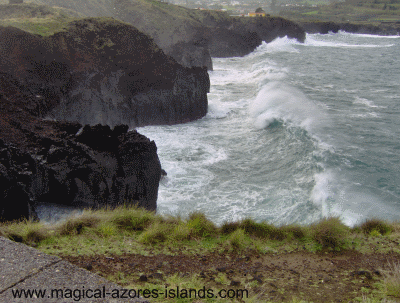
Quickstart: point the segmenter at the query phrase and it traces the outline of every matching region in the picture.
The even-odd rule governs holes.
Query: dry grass
[[[400,298],[400,263],[389,263],[389,269],[385,271],[384,270],[385,276],[384,283],[386,294],[391,297]]]

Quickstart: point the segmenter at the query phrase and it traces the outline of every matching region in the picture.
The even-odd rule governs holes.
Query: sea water
[[[317,34],[308,35],[304,44],[285,37],[260,46],[246,57],[213,58],[214,70],[210,72],[211,88],[208,113],[203,119],[180,125],[142,127],[137,130],[156,142],[161,163],[168,174],[160,183],[157,213],[186,216],[191,212],[200,211],[219,226],[223,222],[247,218],[278,224],[298,223],[307,224],[328,216],[339,216],[345,224],[351,226],[369,218],[379,218],[394,221],[400,218],[400,36],[359,35],[340,32],[336,34],[321,35]]]

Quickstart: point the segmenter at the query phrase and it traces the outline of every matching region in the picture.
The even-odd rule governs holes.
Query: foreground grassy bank
[[[121,207],[113,210],[85,211],[82,215],[73,217],[57,225],[48,225],[32,222],[4,223],[0,225],[0,235],[16,241],[25,243],[47,253],[57,255],[80,266],[98,273],[115,282],[128,288],[157,289],[161,292],[167,288],[206,289],[231,289],[236,292],[245,290],[249,293],[241,299],[225,299],[205,298],[201,299],[177,298],[151,298],[151,302],[225,302],[229,301],[244,302],[312,302],[333,301],[396,302],[400,300],[400,223],[389,223],[378,220],[369,220],[352,228],[343,225],[338,218],[328,218],[308,226],[294,225],[274,226],[265,222],[257,223],[250,219],[234,222],[229,222],[217,227],[201,213],[193,213],[186,219],[171,216],[166,217],[132,207]]]

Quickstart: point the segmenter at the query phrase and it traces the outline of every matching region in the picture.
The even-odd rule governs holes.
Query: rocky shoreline
[[[308,33],[313,34],[317,33],[322,34],[328,34],[329,32],[336,33],[340,30],[345,32],[357,34],[366,34],[386,36],[393,36],[400,35],[400,24],[396,23],[390,24],[383,24],[379,25],[369,24],[344,23],[340,23],[328,21],[310,21],[306,22],[302,21],[298,21],[298,24]]]

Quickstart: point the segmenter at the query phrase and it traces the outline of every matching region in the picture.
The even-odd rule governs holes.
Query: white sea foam
[[[333,180],[333,173],[330,171],[325,171],[314,175],[315,185],[311,193],[311,199],[315,204],[321,208],[322,216],[326,217],[329,215],[329,211],[327,201],[329,198],[333,198],[333,194],[334,195],[331,181]]]
[[[396,39],[400,38],[400,35],[390,35],[386,36],[380,35],[364,34],[360,34],[348,33],[343,31],[339,31],[339,34],[345,36],[355,37],[362,38],[369,38],[386,39]]]
[[[348,180],[346,175],[343,175],[340,170],[334,172],[332,169],[328,169],[314,175],[315,184],[310,195],[311,200],[316,206],[320,208],[322,217],[336,216],[340,217],[341,221],[348,226],[353,226],[360,223],[364,218],[378,217],[384,219],[392,218],[398,211],[395,207],[382,201],[382,198],[365,188],[360,183]]]
[[[211,102],[208,106],[207,118],[209,118],[218,119],[227,117],[230,111],[231,111],[231,108],[228,104],[220,102],[213,102],[211,105]]]
[[[286,36],[281,38],[276,38],[276,39],[269,43],[262,42],[262,44],[251,54],[248,56],[257,56],[259,52],[260,53],[265,53],[265,52],[269,53],[286,52],[297,53],[300,51],[293,46],[300,44],[296,39],[289,38]]]
[[[386,108],[386,106],[379,106],[375,105],[373,101],[371,100],[365,99],[367,98],[363,98],[356,96],[353,102],[355,104],[361,104],[367,106],[365,107],[376,108]]]
[[[249,108],[250,114],[254,120],[254,126],[258,129],[262,129],[266,127],[276,120],[280,120],[292,123],[296,126],[302,127],[309,131],[311,131],[323,119],[325,124],[329,122],[320,108],[310,100],[299,90],[282,82],[275,81],[266,84],[260,91],[254,100],[252,100]]]
[[[333,42],[324,40],[320,40],[316,37],[318,36],[311,35],[307,35],[307,37],[304,44],[305,46],[322,47],[327,47],[348,48],[374,48],[391,47],[395,45],[393,44],[360,44],[352,44],[340,42]]]
[[[369,112],[367,113],[352,114],[348,116],[350,117],[355,118],[376,118],[380,117],[378,113],[372,112]]]

